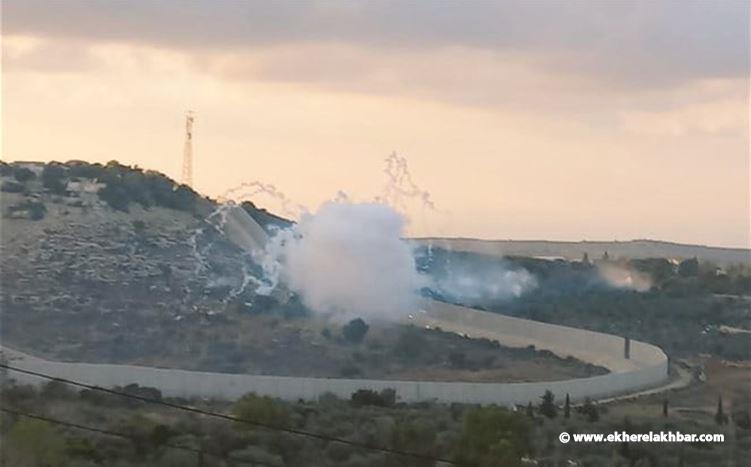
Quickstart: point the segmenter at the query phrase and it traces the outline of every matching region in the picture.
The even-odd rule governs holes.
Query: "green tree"
[[[461,464],[488,467],[505,467],[521,465],[521,458],[530,452],[530,427],[526,417],[522,414],[512,412],[496,406],[475,408],[466,414],[462,434],[457,444],[455,458]]]
[[[722,396],[720,395],[719,394],[718,399],[717,408],[715,416],[715,420],[718,425],[721,425],[726,423],[726,416],[724,413]]]
[[[554,418],[557,416],[557,412],[558,408],[555,403],[555,399],[554,395],[550,390],[546,390],[543,396],[541,396],[542,401],[540,405],[539,412],[543,415],[549,418]]]
[[[357,318],[352,320],[348,323],[342,328],[342,334],[346,340],[352,343],[359,343],[363,340],[369,329],[369,325],[367,325],[361,318]]]
[[[67,188],[66,177],[66,171],[63,166],[55,163],[45,165],[41,175],[43,187],[53,194],[61,195],[65,193]]]

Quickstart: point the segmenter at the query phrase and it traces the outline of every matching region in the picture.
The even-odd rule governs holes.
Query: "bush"
[[[273,399],[267,396],[259,396],[254,393],[249,393],[236,402],[233,409],[233,413],[236,417],[267,425],[280,426],[287,426],[290,415],[286,407],[280,404]],[[244,424],[238,424],[238,429],[250,429],[252,425]]]
[[[679,275],[686,277],[694,277],[698,275],[699,271],[699,263],[696,257],[684,260],[679,263],[678,270]]]
[[[63,465],[66,457],[66,442],[64,437],[55,427],[48,423],[40,420],[22,419],[16,423],[7,435],[6,443],[13,448],[10,452],[10,459],[6,458],[10,465],[35,465],[42,466]]]
[[[43,186],[51,193],[60,195],[65,194],[67,185],[66,176],[66,171],[63,166],[56,164],[48,164],[43,169],[41,178]]]
[[[380,391],[380,393],[369,389],[360,389],[353,393],[351,397],[351,402],[357,406],[366,406],[391,407],[395,405],[396,401],[396,390],[389,388]]]
[[[14,178],[19,182],[24,183],[35,178],[36,178],[36,174],[31,170],[27,168],[21,167],[16,167],[13,172]]]
[[[98,191],[99,198],[107,203],[111,208],[119,211],[128,212],[129,199],[128,192],[120,185],[113,183],[107,183],[105,187]]]
[[[20,211],[28,211],[28,217],[32,220],[39,220],[43,219],[47,211],[46,206],[41,202],[28,200],[14,206],[10,206],[8,209],[9,214]]]
[[[0,188],[0,191],[4,192],[13,193],[22,193],[25,189],[24,185],[21,183],[13,181],[5,181]]]
[[[527,419],[521,413],[514,413],[496,406],[473,409],[465,417],[463,432],[458,444],[456,459],[459,463],[470,465],[480,465],[490,467],[496,466],[501,467],[521,465],[521,458],[531,450],[530,429]]]
[[[348,341],[352,343],[359,343],[363,340],[369,329],[369,325],[368,325],[360,318],[352,320],[343,327],[342,331],[344,338]]]

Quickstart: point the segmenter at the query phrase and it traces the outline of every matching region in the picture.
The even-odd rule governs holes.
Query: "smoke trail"
[[[238,186],[228,190],[217,199],[220,204],[225,204],[231,202],[240,203],[243,201],[249,200],[260,195],[265,195],[280,204],[280,211],[282,215],[296,219],[300,218],[307,210],[305,207],[292,201],[273,184],[268,184],[257,181],[250,182],[244,182]]]
[[[417,199],[423,207],[432,210],[436,208],[429,192],[419,187],[413,180],[408,167],[408,163],[406,158],[398,155],[394,152],[385,159],[385,163],[384,173],[387,178],[385,187],[381,196],[376,197],[376,201],[390,206],[403,213],[407,210],[406,201],[412,199]]]

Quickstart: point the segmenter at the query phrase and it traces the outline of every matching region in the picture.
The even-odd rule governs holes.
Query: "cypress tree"
[[[716,410],[715,420],[718,425],[721,425],[725,423],[725,417],[723,408],[723,404],[721,395],[719,395],[718,397],[717,412]]]

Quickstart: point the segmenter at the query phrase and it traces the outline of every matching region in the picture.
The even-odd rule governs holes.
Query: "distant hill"
[[[588,241],[572,242],[556,241],[486,240],[463,238],[418,238],[413,241],[425,244],[431,243],[436,246],[449,249],[490,255],[505,256],[557,257],[569,260],[580,260],[585,253],[591,258],[599,258],[607,253],[612,258],[626,258],[631,259],[656,257],[682,259],[695,257],[703,262],[712,262],[720,266],[742,263],[751,263],[751,250],[739,248],[728,248],[693,245],[651,240],[613,241]]]

